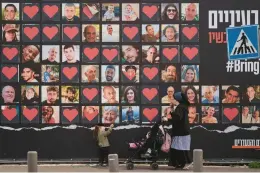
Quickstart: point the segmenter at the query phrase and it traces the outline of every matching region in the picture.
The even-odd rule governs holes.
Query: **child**
[[[109,4],[108,9],[105,13],[104,16],[104,20],[107,21],[113,21],[115,17],[114,10],[114,5],[110,5]]]
[[[127,5],[126,5],[124,14],[123,15],[125,21],[134,21],[138,18],[136,14],[133,10],[132,6],[129,4]]]

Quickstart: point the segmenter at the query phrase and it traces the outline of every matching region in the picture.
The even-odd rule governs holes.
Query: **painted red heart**
[[[78,27],[68,27],[68,26],[64,28],[64,33],[72,40],[79,32],[79,31]]]
[[[144,74],[148,79],[152,80],[158,73],[158,69],[156,67],[148,68],[150,67],[145,67],[143,70]]]
[[[24,30],[24,34],[31,40],[33,40],[38,33],[39,33],[39,29],[36,27],[25,27]]]
[[[104,49],[102,53],[103,53],[104,57],[109,61],[111,62],[118,54],[118,50],[116,49]]]
[[[36,108],[28,109],[27,107],[23,109],[23,115],[30,121],[31,121],[35,118],[38,113],[38,110]]]
[[[126,77],[130,80],[131,80],[136,76],[131,74],[130,74],[124,71],[123,74],[124,72],[125,77]]]
[[[78,111],[75,109],[64,109],[63,112],[64,117],[66,117],[70,122],[73,121],[78,114]]]
[[[28,17],[32,19],[37,13],[38,13],[39,9],[38,7],[34,5],[35,6],[25,6],[23,10],[23,11]]]
[[[47,5],[46,4],[43,8],[44,13],[50,18],[54,18],[52,17],[57,13],[59,9],[57,5],[51,5],[53,6]]]
[[[12,109],[7,108],[2,111],[3,116],[5,116],[8,120],[9,121],[13,120],[16,116],[17,114],[17,112],[15,108],[10,108]]]
[[[90,101],[91,101],[95,98],[98,93],[98,90],[95,88],[85,88],[83,91],[83,95]]]
[[[197,27],[184,27],[182,30],[183,34],[190,40],[196,35],[198,31]]]
[[[5,47],[4,49],[3,47],[3,53],[8,60],[12,60],[18,53],[18,49],[16,48],[9,48]]]
[[[239,112],[237,108],[224,108],[224,115],[231,121],[237,116]]]
[[[78,73],[78,69],[75,67],[70,67],[72,68],[68,67],[64,67],[63,70],[63,74],[70,80]]]
[[[11,68],[7,67],[3,67],[2,70],[2,72],[9,80],[13,78],[17,73],[17,68],[15,67],[9,67]]]
[[[151,108],[145,108],[143,111],[143,115],[150,121],[152,121],[158,114],[158,109],[154,108],[149,109]]]
[[[138,32],[138,28],[136,27],[125,27],[123,30],[124,34],[131,40],[136,36]]]
[[[87,6],[86,5],[83,9],[83,13],[90,19],[92,19],[93,15]]]
[[[58,33],[58,28],[55,26],[53,26],[49,27],[47,26],[43,28],[43,32],[50,40],[54,38],[53,37]]]
[[[99,53],[99,49],[95,48],[85,48],[84,51],[85,56],[88,57],[89,60],[93,60]]]
[[[92,113],[88,113],[84,114],[85,116],[88,120],[88,121],[92,121],[98,114],[98,112],[96,111]]]
[[[151,6],[144,6],[142,10],[145,15],[146,13],[146,17],[147,15],[150,19],[151,18],[155,15],[158,10],[157,6],[153,5]]]
[[[163,50],[163,54],[169,61],[170,59],[170,61],[174,59],[178,53],[178,49],[176,48],[164,48]]]
[[[144,88],[142,91],[143,95],[150,101],[158,94],[158,90],[155,88],[149,88],[151,89],[147,88]]]
[[[184,55],[190,60],[192,60],[198,53],[198,49],[196,47],[190,48],[189,47],[185,47],[183,50]]]

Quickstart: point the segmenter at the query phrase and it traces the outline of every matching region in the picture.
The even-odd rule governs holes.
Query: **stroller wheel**
[[[127,170],[133,170],[134,166],[134,164],[130,162],[131,163],[126,163],[126,166]]]
[[[159,166],[158,165],[158,164],[154,162],[155,163],[153,163],[150,165],[153,170],[157,170]]]

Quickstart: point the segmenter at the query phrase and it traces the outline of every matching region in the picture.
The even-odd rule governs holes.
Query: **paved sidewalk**
[[[94,167],[90,165],[76,164],[69,165],[71,164],[61,165],[62,164],[57,165],[53,164],[54,165],[39,165],[38,168],[38,172],[108,172],[108,167]],[[172,168],[165,165],[159,165],[159,169],[157,170],[152,170],[149,165],[139,164],[141,165],[135,165],[135,166],[134,170],[126,170],[126,168],[125,164],[120,164],[120,172],[180,172],[179,170],[173,170]],[[232,167],[226,166],[228,167],[220,166],[205,166],[204,168],[204,172],[260,172],[260,169],[252,169],[248,168],[245,166]],[[27,165],[0,165],[0,172],[27,172]],[[193,172],[192,167],[188,170],[182,170],[181,172]]]

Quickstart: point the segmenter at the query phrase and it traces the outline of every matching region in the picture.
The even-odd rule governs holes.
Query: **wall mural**
[[[77,157],[92,158],[97,156],[94,151],[89,151],[94,147],[91,131],[91,127],[99,122],[107,124],[113,123],[117,124],[112,139],[120,138],[128,140],[146,132],[152,123],[160,116],[169,116],[169,104],[175,92],[182,91],[187,95],[191,105],[189,109],[189,118],[195,142],[191,145],[210,151],[205,155],[211,158],[220,156],[209,149],[205,145],[198,142],[201,137],[211,134],[209,139],[217,138],[221,141],[225,139],[218,134],[230,134],[226,147],[229,153],[241,151],[231,149],[240,133],[240,139],[253,139],[258,140],[255,134],[259,134],[260,112],[259,61],[255,60],[240,62],[233,66],[240,67],[240,72],[234,72],[233,68],[225,68],[228,64],[225,27],[255,24],[259,24],[259,10],[260,2],[255,0],[247,4],[241,0],[230,0],[213,2],[209,0],[191,1],[166,1],[162,3],[157,0],[113,1],[95,2],[48,0],[30,1],[3,0],[1,4],[2,13],[1,22],[2,35],[1,44],[1,96],[0,135],[4,141],[0,142],[0,152],[2,157],[9,158],[19,158],[27,156],[23,153],[32,148],[40,151],[40,158],[68,158]],[[76,141],[78,148],[88,145],[86,153],[70,149],[76,147],[71,144],[51,149],[52,153],[41,142],[31,140],[37,138],[42,140],[50,138],[59,142]],[[10,143],[17,143],[18,139],[28,139],[20,145],[20,151],[6,150]],[[113,150],[125,157],[126,152],[115,147]],[[66,155],[54,150],[70,151]],[[229,154],[233,157],[240,154]],[[128,139],[124,135],[129,134]]]

